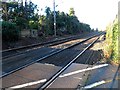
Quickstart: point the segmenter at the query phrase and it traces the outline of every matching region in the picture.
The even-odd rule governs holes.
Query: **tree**
[[[69,15],[71,16],[75,16],[75,13],[74,8],[70,8],[69,11]]]
[[[12,19],[13,19],[14,15],[13,17],[14,13],[13,13],[18,6],[18,3],[16,2],[1,2],[2,10],[3,15],[2,13],[2,18],[4,21],[8,21]]]
[[[50,9],[50,7],[46,7],[45,13],[46,11],[46,15],[45,24],[46,22],[45,29],[45,35],[53,35],[53,13]]]
[[[45,26],[46,22],[45,24],[46,20],[45,22],[46,18],[44,15],[40,15],[39,22],[38,22],[40,27],[39,34],[38,32],[39,36],[41,36],[45,35]]]
[[[8,41],[14,41],[18,40],[19,36],[19,30],[20,29],[16,28],[16,24],[14,23],[9,22],[5,21],[3,21],[2,24],[2,37],[3,41],[7,42]],[[1,22],[0,21],[0,23],[1,23]]]
[[[46,7],[45,14],[46,12],[46,17],[48,20],[51,13],[50,7]]]
[[[12,2],[2,2],[2,6],[3,10],[2,9],[3,14],[2,19],[5,21],[9,21],[15,23],[17,23],[15,24],[21,28],[21,29],[24,28],[28,28],[29,26],[29,21],[31,21],[31,20],[36,22],[36,20],[37,22],[39,18],[38,13],[37,15],[38,12],[37,5],[36,5],[30,1],[31,2],[25,2],[25,6],[23,6],[23,3],[19,4],[17,3],[19,2],[14,2],[10,1]],[[37,13],[35,13],[36,11]]]

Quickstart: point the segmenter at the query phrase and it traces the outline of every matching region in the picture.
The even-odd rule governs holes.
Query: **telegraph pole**
[[[56,18],[55,5],[55,0],[53,0],[53,4],[54,12],[54,35],[56,38]]]

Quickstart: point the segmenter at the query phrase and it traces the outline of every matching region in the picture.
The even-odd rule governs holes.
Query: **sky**
[[[118,12],[118,1],[120,1],[120,0],[55,0],[56,4],[57,5],[59,5],[56,8],[57,12],[58,10],[60,11],[64,11],[65,13],[69,13],[69,9],[72,7],[74,8],[75,12],[75,14],[78,18],[80,22],[83,22],[89,24],[91,27],[92,28],[96,29],[97,28],[100,30],[105,30],[106,26],[115,19],[116,15]],[[52,11],[53,9],[53,0],[30,0],[34,3],[38,5],[40,12],[41,13],[43,14],[45,10],[46,5],[47,6],[51,8]],[[43,8],[43,11],[41,11],[41,8]]]

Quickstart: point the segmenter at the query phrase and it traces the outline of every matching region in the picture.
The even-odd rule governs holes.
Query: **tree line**
[[[37,5],[36,6],[33,2],[29,1],[30,2],[25,2],[23,6],[23,1],[22,3],[14,2],[1,2],[2,4],[2,26],[3,40],[7,40],[14,41],[19,39],[21,30],[26,29],[30,29],[28,30],[34,29],[38,30],[38,35],[41,36],[45,36],[54,35],[54,17],[54,13],[55,12],[51,11],[50,7],[46,7],[45,10],[45,15],[39,15],[39,11]],[[74,8],[70,8],[69,13],[59,12],[61,11],[55,11],[56,15],[56,23],[57,35],[71,34],[75,34],[80,33],[93,31],[93,29],[91,29],[90,25],[85,23],[80,22],[75,14]]]

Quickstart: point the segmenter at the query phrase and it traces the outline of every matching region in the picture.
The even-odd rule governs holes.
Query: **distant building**
[[[38,37],[38,30],[34,29],[28,30],[30,29],[25,29],[21,31],[21,37]]]

